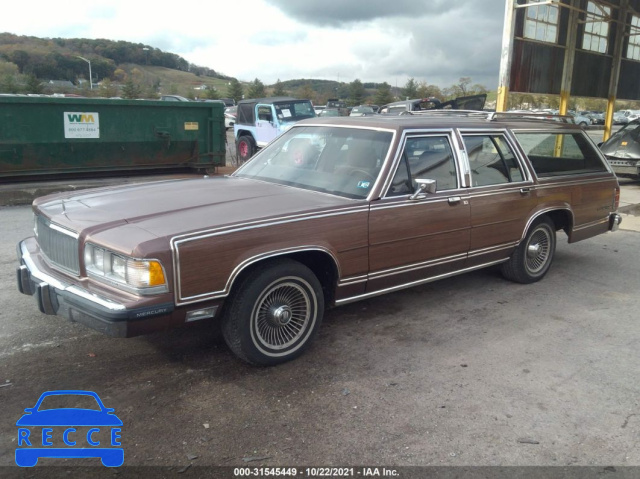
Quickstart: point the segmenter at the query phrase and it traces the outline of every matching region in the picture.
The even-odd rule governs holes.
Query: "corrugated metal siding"
[[[517,39],[514,44],[512,71],[510,90],[518,92],[523,92],[549,94],[560,94],[564,56],[564,48],[548,44],[544,44],[525,41]]]
[[[571,91],[572,96],[607,98],[613,59],[610,57],[581,50],[576,51]]]

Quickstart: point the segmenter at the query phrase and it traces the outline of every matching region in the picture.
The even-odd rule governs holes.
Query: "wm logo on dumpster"
[[[69,123],[95,123],[94,115],[92,114],[76,113],[67,113],[67,115]]]

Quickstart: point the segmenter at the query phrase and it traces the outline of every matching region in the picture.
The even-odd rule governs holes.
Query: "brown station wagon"
[[[241,358],[255,364],[276,364],[299,356],[316,336],[325,309],[496,264],[507,279],[528,284],[542,279],[552,265],[557,231],[565,231],[570,244],[617,228],[621,218],[618,214],[619,182],[595,145],[578,126],[498,114],[475,116],[449,113],[394,117],[320,118],[299,122],[229,177],[168,181],[52,195],[34,201],[35,235],[19,243],[18,285],[21,292],[35,297],[42,313],[60,315],[113,336],[132,336],[182,325],[220,321],[227,344]]]

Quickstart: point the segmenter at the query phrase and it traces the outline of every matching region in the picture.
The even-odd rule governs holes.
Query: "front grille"
[[[43,217],[37,216],[36,218],[37,240],[41,250],[49,261],[54,265],[76,274],[79,275],[79,264],[78,241],[76,234],[61,227],[53,226]]]

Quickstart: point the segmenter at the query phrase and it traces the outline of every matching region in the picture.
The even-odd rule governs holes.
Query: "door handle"
[[[521,188],[520,191],[521,194],[524,195],[529,194],[531,190],[530,188]]]
[[[450,205],[452,205],[457,204],[461,202],[461,197],[451,197],[447,199]]]

